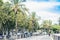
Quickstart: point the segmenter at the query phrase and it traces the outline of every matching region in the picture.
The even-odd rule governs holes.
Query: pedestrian
[[[49,29],[49,37],[51,32]]]

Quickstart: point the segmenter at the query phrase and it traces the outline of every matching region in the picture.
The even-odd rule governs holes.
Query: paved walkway
[[[52,37],[47,36],[49,35],[45,35],[43,36],[34,36],[26,38],[18,39],[19,40],[52,40]]]

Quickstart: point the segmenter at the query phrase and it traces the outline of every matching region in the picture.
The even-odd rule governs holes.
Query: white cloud
[[[30,1],[32,2],[27,2],[25,3],[28,8],[34,10],[35,10],[38,9],[36,10],[43,9],[50,8],[56,5],[60,5],[60,3],[56,2],[36,2]]]
[[[54,21],[53,22],[53,23],[57,23],[58,25],[58,19],[60,15],[58,14],[53,13],[45,11],[39,11],[41,12],[37,12],[37,15],[41,16],[42,20],[47,20],[45,19],[50,20]]]
[[[40,15],[43,20],[49,19],[53,21],[53,23],[58,23],[57,20],[58,22],[58,18],[60,15],[57,13],[48,12],[47,9],[50,8],[51,8],[57,5],[60,5],[60,3],[56,2],[37,2],[29,1],[31,2],[27,2],[25,3],[28,9],[29,7],[30,11],[35,11],[39,17]]]
[[[57,0],[26,0],[29,1],[38,1],[36,2],[41,1],[39,2],[43,1],[42,2],[44,1],[53,2],[59,1]]]
[[[3,2],[7,2],[9,0],[3,0]]]

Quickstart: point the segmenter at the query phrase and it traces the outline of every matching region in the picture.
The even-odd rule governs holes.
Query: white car
[[[46,32],[42,32],[43,35],[46,35],[48,33]]]
[[[3,37],[4,36],[0,35],[0,39],[3,39]]]
[[[39,32],[36,32],[32,33],[33,36],[38,35],[41,33]]]

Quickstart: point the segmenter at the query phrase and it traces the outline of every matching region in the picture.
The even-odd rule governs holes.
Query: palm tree
[[[24,16],[24,13],[27,13],[25,12],[29,10],[25,7],[25,5],[20,2],[23,2],[23,0],[11,0],[9,1],[10,3],[11,12],[12,11],[16,12],[15,13],[15,21],[16,33],[18,32],[17,21],[17,16],[18,12],[21,12]],[[25,1],[26,0],[24,0],[24,1]],[[16,36],[17,36],[17,35],[16,34]]]
[[[16,33],[18,32],[18,28],[17,25],[18,27],[17,22],[17,17],[18,13],[22,13],[23,15],[27,14],[25,13],[29,11],[28,10],[25,6],[25,5],[20,2],[26,1],[24,0],[9,0],[9,2],[4,3],[4,9],[3,9],[5,13],[7,13],[9,17],[9,14],[13,11],[15,14],[15,23]]]
[[[29,21],[29,25],[28,29],[31,33],[32,30],[32,32],[37,30],[39,26],[38,19],[37,17],[36,19],[36,13],[34,12],[33,11],[31,16],[30,14]]]
[[[4,32],[3,30],[4,28],[3,28],[2,24],[4,21],[3,21],[6,15],[3,13],[3,10],[2,10],[3,9],[3,0],[0,0],[0,31],[3,31]],[[3,28],[3,29],[2,29]]]
[[[7,16],[3,11],[3,3],[4,5],[3,0],[0,0],[0,26],[1,30],[3,33],[4,36],[4,29],[6,28],[3,27],[3,23],[5,23],[7,18]],[[3,39],[6,40],[6,39],[7,38]]]
[[[1,1],[3,0],[0,0],[0,9],[1,7],[3,2]],[[0,24],[0,28],[1,30],[1,26]],[[1,8],[0,11],[1,12]],[[0,13],[0,14],[1,14],[2,13]],[[1,22],[0,21],[0,23],[1,23]]]
[[[52,21],[50,20],[45,20],[44,19],[43,24],[44,29],[48,29],[45,31],[49,32],[52,25]]]

